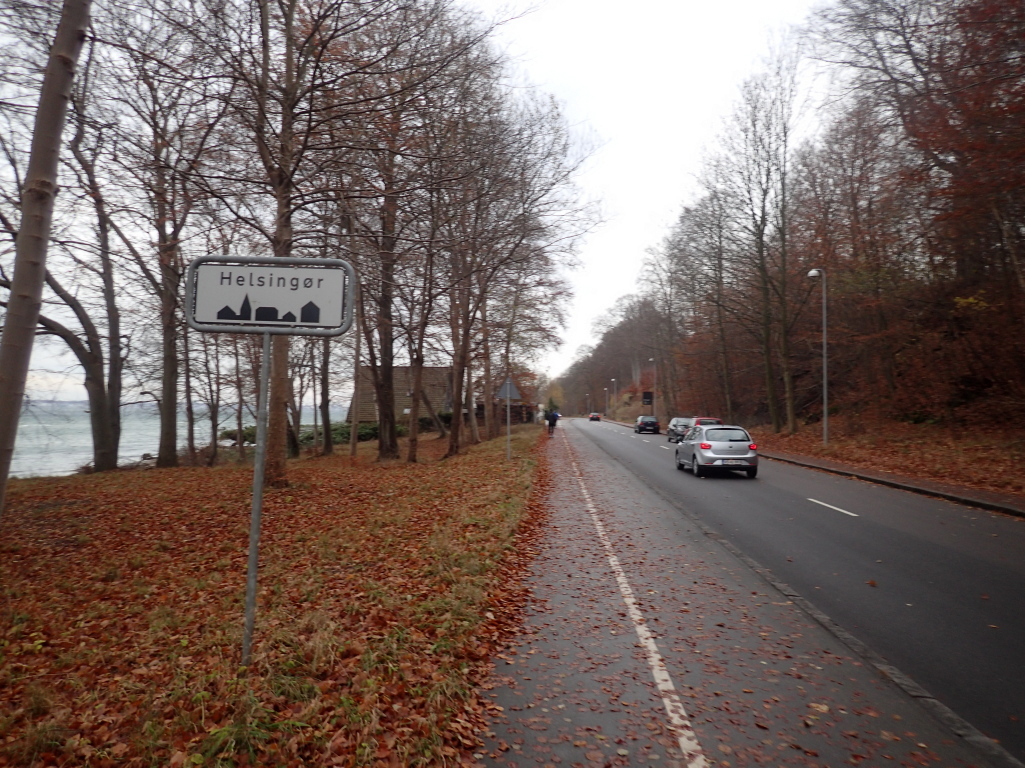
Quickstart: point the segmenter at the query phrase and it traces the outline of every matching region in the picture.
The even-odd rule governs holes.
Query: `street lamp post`
[[[589,393],[585,393],[586,409],[589,415],[590,411],[591,413],[590,402],[590,397]]]
[[[618,399],[618,387],[616,384],[616,379],[612,377],[611,382],[613,385],[613,393],[612,404],[616,406]]]
[[[827,289],[827,276],[824,268],[815,268],[808,272],[808,278],[821,278],[822,294],[822,341],[823,411],[823,439],[823,444],[828,445],[829,437],[828,414],[828,351],[827,340],[828,318]]]
[[[605,410],[604,414],[607,418],[609,407],[609,401],[608,388],[606,387],[604,388],[605,396]]]

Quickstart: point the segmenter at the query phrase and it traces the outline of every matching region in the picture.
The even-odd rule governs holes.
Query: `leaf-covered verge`
[[[543,511],[540,488],[548,478],[535,427],[513,434],[513,462],[505,461],[505,439],[484,443],[453,459],[439,460],[443,441],[427,441],[423,464],[375,463],[368,458],[324,457],[294,462],[291,487],[266,492],[261,550],[259,605],[252,667],[239,669],[252,470],[241,467],[169,469],[29,480],[13,483],[0,531],[0,765],[174,766],[299,765],[456,765],[475,743],[483,706],[474,693],[524,597],[517,584]]]
[[[821,424],[808,425],[799,433],[789,436],[772,434],[768,429],[751,430],[761,448],[828,459],[864,468],[984,490],[1025,496],[1025,482],[1019,470],[1025,459],[1025,432],[990,420],[969,420],[951,427],[934,424],[918,424],[873,418],[864,422],[845,419],[833,426],[832,419],[829,446],[822,445]]]

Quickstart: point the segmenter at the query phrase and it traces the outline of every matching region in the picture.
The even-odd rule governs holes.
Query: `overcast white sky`
[[[744,79],[759,69],[773,36],[804,21],[816,0],[742,0],[711,2],[704,0],[649,0],[637,3],[603,0],[463,0],[464,5],[479,8],[487,17],[513,19],[499,29],[499,40],[530,81],[562,102],[568,119],[581,135],[592,138],[598,147],[578,182],[587,196],[601,201],[604,223],[585,239],[579,253],[581,267],[569,276],[575,294],[564,344],[544,361],[548,374],[555,377],[571,363],[581,345],[593,343],[591,323],[610,309],[617,298],[636,291],[636,279],[646,249],[659,243],[694,189],[703,154],[712,145]]]

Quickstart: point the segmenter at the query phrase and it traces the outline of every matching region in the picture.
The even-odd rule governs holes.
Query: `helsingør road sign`
[[[342,260],[303,258],[241,258],[207,255],[190,263],[187,276],[187,318],[190,326],[200,331],[329,336],[343,333],[351,326],[355,278],[352,266]]]

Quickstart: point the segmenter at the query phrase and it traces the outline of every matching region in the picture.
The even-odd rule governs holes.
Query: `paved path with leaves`
[[[487,693],[497,713],[478,759],[487,766],[658,766],[696,768],[703,766],[988,766],[992,765],[768,583],[569,426],[559,428],[548,449],[556,482],[548,531],[529,580],[532,593],[522,632],[500,657]]]

